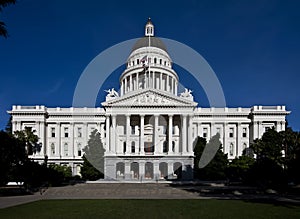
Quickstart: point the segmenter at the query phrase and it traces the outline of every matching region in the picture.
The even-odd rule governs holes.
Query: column
[[[177,92],[178,86],[177,88],[178,84],[176,80],[175,85],[175,95],[177,95],[177,94],[178,90]]]
[[[74,148],[75,147],[74,144],[74,124],[72,121],[70,124],[70,132],[71,146],[70,156],[73,157],[75,156],[74,151],[75,151]]]
[[[148,75],[149,75],[148,78],[148,88],[151,88],[151,73],[149,68]]]
[[[279,132],[281,131],[281,126],[280,121],[277,121],[276,124],[276,131]]]
[[[187,148],[185,147],[187,147],[186,142],[187,144],[187,136],[186,132],[187,130],[186,131],[187,126],[186,128],[187,123],[186,125],[187,121],[187,117],[188,116],[184,115],[182,117],[182,153],[186,153]]]
[[[169,75],[165,75],[167,76],[167,81],[166,82],[167,86],[166,84],[167,88],[167,89],[165,90],[170,91],[169,82]]]
[[[144,116],[146,115],[140,115],[140,153],[143,154],[144,154]]]
[[[228,152],[227,147],[228,149],[228,141],[225,139],[227,139],[229,134],[227,130],[228,124],[227,122],[224,122],[223,127],[224,125],[223,130],[223,143],[222,148],[224,153],[227,153]]]
[[[159,180],[160,176],[159,171],[159,161],[155,160],[154,162],[153,160],[153,179],[155,180]]]
[[[121,90],[120,88],[121,92],[121,96],[123,96],[124,92],[123,90],[124,88],[124,81],[122,79],[121,84]]]
[[[17,130],[20,131],[22,130],[21,123],[19,120],[17,123]]]
[[[258,138],[261,138],[263,134],[264,131],[262,126],[262,122],[260,120],[258,123]]]
[[[116,153],[117,151],[116,136],[117,132],[116,127],[116,115],[112,115],[112,133],[111,140],[111,144],[112,148],[111,146],[113,152]]]
[[[140,161],[139,164],[139,173],[140,181],[142,182],[144,180],[145,170],[145,162],[144,161]]]
[[[130,127],[131,129],[130,124],[130,116],[128,113],[126,116],[126,154],[130,154],[131,152],[131,147],[130,136],[131,132],[129,131],[131,131]]]
[[[125,160],[125,168],[124,173],[126,181],[127,180],[131,179],[130,168],[130,161],[129,160]]]
[[[57,136],[58,142],[57,146],[58,146],[59,155],[61,158],[62,154],[61,141],[61,124],[60,123],[56,123]]]
[[[242,155],[242,149],[243,147],[241,141],[242,134],[242,130],[241,123],[238,123],[237,125],[237,129],[236,144],[236,151],[235,156],[238,156]]]
[[[197,123],[197,136],[200,137],[202,136],[201,123]]]
[[[139,88],[139,73],[136,73],[136,90],[140,89]]]
[[[16,130],[17,132],[17,123],[18,122],[14,121],[12,123],[12,132],[13,134]]]
[[[101,140],[103,143],[104,131],[104,123],[100,123],[100,130],[99,131]],[[106,150],[108,149],[106,148],[105,148]]]
[[[173,84],[174,80],[172,76],[171,79],[171,93],[174,94],[173,91],[174,91],[173,86]]]
[[[281,121],[281,131],[285,131],[285,124],[286,122],[285,121]]]
[[[161,153],[163,152],[162,147],[161,148],[159,144],[159,140],[158,127],[159,115],[154,115],[155,120],[154,123],[154,154]]]
[[[152,86],[153,90],[155,87],[155,72],[153,70],[153,75]]]
[[[125,85],[124,94],[128,93],[127,92],[127,77],[124,78],[125,82]]]
[[[168,167],[168,179],[172,179],[173,177],[173,164],[171,163],[167,163]]]
[[[193,116],[194,115],[190,114],[188,120],[189,118],[188,123],[188,152],[191,153],[193,152],[193,139],[192,135],[193,127],[192,120]]]
[[[162,74],[163,73],[160,73],[160,90],[164,89],[163,88],[162,83],[163,85]]]
[[[42,121],[40,123],[40,134],[39,138],[40,136],[40,141],[42,145],[41,151],[42,149],[43,151],[43,155],[46,155],[47,153],[46,149],[48,148],[46,146],[45,135],[46,137],[45,132],[45,123],[46,122]]]
[[[169,118],[168,125],[168,140],[169,138],[168,145],[168,152],[169,154],[174,152],[172,150],[172,145],[173,129],[173,115],[168,115],[168,120]]]
[[[130,82],[129,80],[130,86],[129,84],[130,90],[131,92],[132,90],[133,83],[132,80],[132,73],[130,76]]]
[[[106,115],[106,150],[107,152],[111,152],[110,137],[110,119],[109,115]]]
[[[215,134],[215,123],[213,122],[211,122],[210,135],[209,134],[210,138],[211,139]]]

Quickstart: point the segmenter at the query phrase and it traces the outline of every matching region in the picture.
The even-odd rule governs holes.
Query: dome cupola
[[[121,89],[121,96],[131,93],[131,92],[143,89],[155,89],[167,92],[177,96],[178,78],[176,72],[172,68],[172,61],[163,42],[158,38],[154,36],[154,26],[150,18],[149,18],[145,26],[145,33],[144,37],[140,38],[134,45],[130,54],[127,60],[127,65],[125,70],[122,74],[120,78]]]

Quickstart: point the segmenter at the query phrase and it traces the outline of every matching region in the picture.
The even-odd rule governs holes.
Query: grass
[[[300,218],[300,207],[292,205],[277,205],[270,203],[259,203],[236,200],[43,200],[4,209],[0,209],[0,218],[20,218],[24,219],[29,218],[203,218],[207,219],[214,218],[241,218],[245,219],[249,218],[254,219],[265,218],[284,218],[289,219],[296,218]]]

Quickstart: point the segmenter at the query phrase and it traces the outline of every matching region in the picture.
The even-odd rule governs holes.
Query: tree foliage
[[[251,157],[246,155],[242,155],[242,156],[236,158],[231,161],[228,166],[227,173],[228,178],[232,181],[238,181],[246,183],[249,181],[249,172],[255,163],[255,159]]]
[[[203,168],[199,168],[199,162],[204,151],[206,146],[209,146],[209,144],[206,144],[206,140],[202,138],[198,137],[197,142],[194,149],[195,157],[194,162],[195,172],[194,176],[199,179],[206,180],[222,180],[226,179],[226,169],[228,164],[228,160],[227,155],[222,150],[222,146],[220,141],[219,140],[219,135],[217,135],[212,137],[209,143],[210,143],[214,141],[214,145],[216,142],[219,146],[219,147],[215,155],[211,161]]]
[[[3,8],[9,6],[7,5],[15,4],[16,2],[16,0],[0,0],[0,12],[2,12]],[[4,36],[6,38],[8,36],[8,32],[7,32],[5,23],[2,21],[0,21],[0,36]]]
[[[18,140],[22,142],[25,146],[25,148],[27,155],[32,155],[32,154],[40,151],[41,150],[41,146],[42,145],[38,144],[38,136],[34,134],[34,130],[33,132],[30,127],[25,127],[25,129],[23,130],[14,131],[16,132],[14,134]]]
[[[104,153],[105,151],[102,144],[100,136],[100,134],[96,129],[90,134],[88,144],[83,150],[84,151],[83,160],[83,165],[81,169],[81,174],[83,179],[90,180],[96,180],[104,177]]]
[[[259,184],[263,186],[281,186],[286,184],[287,180],[300,183],[299,171],[300,173],[300,149],[299,132],[294,132],[291,128],[287,128],[285,131],[278,132],[273,128],[264,133],[261,139],[256,139],[252,145],[250,146],[253,150],[256,155],[256,162],[251,171],[252,175],[252,180]]]
[[[24,163],[27,158],[25,151],[25,147],[24,143],[15,138],[11,135],[5,132],[1,131],[0,132],[0,185],[6,184],[9,181],[13,174],[14,170],[18,168]]]

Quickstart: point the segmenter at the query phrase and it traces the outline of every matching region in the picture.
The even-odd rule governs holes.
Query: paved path
[[[39,194],[35,194],[33,195],[15,196],[4,197],[0,197],[0,209],[5,208],[22,204],[25,204],[31,202],[36,201],[41,199],[41,195]]]
[[[0,197],[0,209],[13,206],[27,203],[39,200],[54,199],[192,199],[199,198],[199,195],[180,189],[171,187],[167,184],[155,183],[146,184],[128,183],[110,183],[88,184],[82,183],[84,184],[78,184],[71,186],[55,187],[51,187],[46,190],[42,195],[39,193],[35,193],[34,195],[14,196],[4,197]]]
[[[192,199],[199,198],[199,195],[197,193],[193,193],[180,189],[171,187],[167,184],[126,184],[122,183],[118,184],[78,184],[73,186],[61,187],[57,187],[49,188],[43,195],[43,199]]]
[[[48,188],[43,194],[37,193],[33,195],[18,196],[4,197],[0,197],[0,209],[8,207],[27,203],[39,200],[56,199],[258,199],[273,200],[277,202],[300,204],[300,200],[292,198],[285,198],[280,196],[268,195],[243,194],[238,192],[225,194],[221,192],[214,194],[205,194],[206,189],[214,189],[211,187],[186,185],[175,187],[169,184],[161,183],[105,183],[88,183],[76,184],[72,186],[54,187]]]

